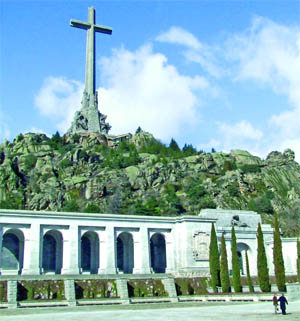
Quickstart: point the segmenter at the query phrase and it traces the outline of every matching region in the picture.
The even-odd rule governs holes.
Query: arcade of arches
[[[236,226],[237,248],[240,261],[241,274],[245,274],[246,270],[245,252],[248,253],[251,274],[256,276],[256,251],[257,247],[256,234],[257,225],[261,220],[259,215],[253,212],[222,210],[202,210],[198,216],[164,217],[149,217],[101,214],[61,213],[22,211],[18,210],[0,210],[0,275],[20,274],[27,275],[52,274],[129,274],[171,273],[177,275],[209,275],[209,244],[211,225],[215,224],[219,241],[225,235],[229,266],[230,270],[231,235],[232,217],[235,217],[235,224],[241,224]],[[283,239],[284,255],[286,274],[294,274],[296,270],[296,239]],[[273,229],[268,225],[262,225],[270,274],[273,275],[272,260]]]

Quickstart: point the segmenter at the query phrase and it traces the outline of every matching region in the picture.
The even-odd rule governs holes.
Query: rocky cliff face
[[[230,153],[191,153],[191,157],[183,153],[163,153],[156,148],[152,152],[142,147],[151,145],[155,140],[151,134],[140,132],[132,137],[131,144],[121,143],[119,149],[106,148],[105,136],[92,135],[61,137],[56,135],[51,139],[41,134],[29,134],[17,136],[12,143],[6,142],[0,145],[0,208],[23,208],[34,210],[76,211],[136,214],[149,215],[177,215],[188,214],[197,215],[202,208],[214,208],[249,209],[257,211],[262,215],[264,222],[271,222],[274,212],[278,213],[281,220],[282,228],[286,235],[298,235],[300,230],[300,165],[294,161],[294,154],[290,149],[283,153],[275,152],[270,153],[265,161],[245,151],[235,150]]]

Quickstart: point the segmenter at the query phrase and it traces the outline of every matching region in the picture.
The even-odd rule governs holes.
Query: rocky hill
[[[60,137],[58,133],[50,139],[45,135],[31,133],[17,136],[12,143],[6,141],[0,145],[0,208],[23,208],[33,210],[75,211],[105,213],[117,213],[147,215],[197,215],[202,208],[214,208],[249,209],[261,213],[265,223],[270,223],[275,212],[280,216],[282,230],[286,236],[298,236],[300,229],[300,166],[294,159],[294,152],[288,149],[283,153],[271,152],[265,161],[245,151],[235,150],[228,154],[219,152],[207,153],[197,151],[190,145],[186,145],[181,151],[173,139],[168,147],[155,140],[151,134],[140,131],[131,138],[130,142],[122,142],[117,146],[108,148],[105,136],[89,134]]]

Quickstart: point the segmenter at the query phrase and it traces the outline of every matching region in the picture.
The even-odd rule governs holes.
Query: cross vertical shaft
[[[82,101],[82,108],[80,111],[76,112],[74,120],[69,131],[71,133],[85,132],[102,134],[107,135],[111,127],[106,121],[106,116],[100,113],[98,109],[98,97],[96,89],[95,60],[95,53],[96,49],[95,38],[95,32],[110,34],[112,33],[112,29],[104,26],[97,25],[95,19],[95,9],[92,7],[88,7],[88,21],[84,22],[76,20],[70,20],[70,26],[82,29],[87,30],[86,55],[85,86]]]
[[[89,7],[88,10],[88,22],[91,27],[87,30],[87,34],[86,55],[86,70],[85,89],[88,94],[95,94],[95,33],[94,29],[95,21],[95,10],[93,7]]]
[[[95,95],[96,80],[95,73],[95,32],[103,33],[107,34],[111,34],[112,32],[111,28],[106,27],[102,26],[96,24],[95,17],[95,9],[92,7],[88,7],[88,22],[84,22],[76,20],[71,20],[70,23],[71,26],[87,30],[86,56],[86,63],[85,86],[85,93],[88,97],[88,99],[92,99]]]

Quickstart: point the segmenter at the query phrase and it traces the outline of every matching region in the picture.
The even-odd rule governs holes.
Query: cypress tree
[[[216,291],[217,293],[217,286],[220,286],[220,257],[218,247],[217,237],[214,225],[212,222],[210,240],[209,253],[209,257],[210,271],[212,287],[215,293]]]
[[[222,291],[225,292],[230,292],[230,281],[228,268],[228,264],[226,247],[224,235],[222,235],[221,244],[221,262],[220,271],[221,283]]]
[[[282,252],[282,245],[279,227],[278,217],[276,213],[275,212],[274,219],[274,223],[273,240],[274,244],[273,245],[273,259],[276,282],[279,291],[285,291],[286,287],[285,286],[286,281],[285,278],[285,270],[283,257]]]
[[[297,240],[297,268],[298,280],[300,283],[300,241],[298,238]]]
[[[240,271],[239,256],[238,258],[237,247],[236,238],[234,226],[232,226],[231,236],[232,240],[231,246],[232,258],[232,285],[234,289],[235,292],[241,292],[241,286]]]
[[[248,251],[246,251],[246,266],[247,282],[249,290],[249,292],[253,292],[253,286],[251,277],[250,272],[249,264],[248,255]]]
[[[269,292],[270,290],[269,277],[269,272],[267,263],[267,259],[264,244],[263,234],[262,232],[260,223],[258,224],[257,235],[257,267],[258,279],[259,285],[263,293],[264,292]]]

